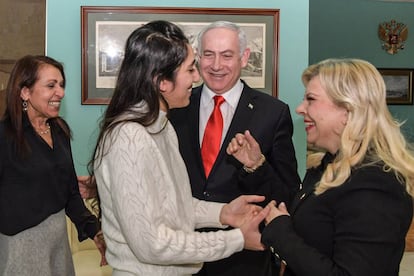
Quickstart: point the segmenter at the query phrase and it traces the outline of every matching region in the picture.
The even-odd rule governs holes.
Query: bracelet
[[[262,166],[266,160],[265,156],[262,154],[261,154],[259,162],[257,166],[251,167],[243,166],[243,168],[247,173],[251,173],[255,172],[258,168]]]

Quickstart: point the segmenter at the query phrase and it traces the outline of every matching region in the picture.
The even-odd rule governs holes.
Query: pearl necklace
[[[47,129],[42,131],[35,130],[37,131],[39,135],[44,135],[49,133],[50,131],[50,127],[49,123],[46,123]]]

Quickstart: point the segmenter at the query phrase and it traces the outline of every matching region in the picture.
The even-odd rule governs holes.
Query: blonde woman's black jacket
[[[318,168],[308,170],[304,180],[303,187],[293,202],[290,209],[291,217],[287,216],[278,217],[265,227],[262,237],[262,242],[269,247],[283,260],[288,264],[284,275],[307,276],[343,275],[362,276],[398,276],[399,266],[405,246],[405,237],[413,216],[413,201],[392,172],[387,173],[383,171],[383,164],[372,165],[353,169],[351,175],[344,184],[339,187],[330,189],[317,197],[313,193],[313,188],[320,178],[328,163],[333,159],[333,155],[327,154]]]

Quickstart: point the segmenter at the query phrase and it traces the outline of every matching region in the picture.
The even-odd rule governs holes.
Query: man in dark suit
[[[273,199],[286,202],[299,188],[300,179],[297,173],[297,164],[292,140],[293,126],[289,108],[286,104],[271,96],[253,89],[240,79],[241,69],[247,66],[250,53],[247,44],[245,33],[236,25],[230,22],[219,21],[213,23],[202,30],[198,39],[199,66],[204,85],[193,89],[189,107],[171,110],[170,118],[177,132],[181,152],[187,167],[194,197],[204,200],[227,203],[242,194],[257,194],[266,196],[266,203]],[[206,263],[198,275],[261,275],[276,275],[274,262],[269,251],[257,252],[244,250],[228,258],[216,262]],[[250,167],[244,166],[226,152],[227,146],[236,133],[243,133],[247,129],[258,142],[264,156]],[[222,120],[222,134],[217,134],[220,148],[217,155],[213,160],[211,169],[202,162],[205,161],[204,152],[212,153],[212,150],[204,150],[203,138],[212,113],[216,112],[214,96],[221,96],[225,99],[218,109]],[[215,140],[213,135],[207,140]],[[199,231],[208,231],[212,229],[203,229]]]

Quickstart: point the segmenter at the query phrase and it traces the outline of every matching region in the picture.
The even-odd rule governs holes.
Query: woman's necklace
[[[35,130],[37,131],[39,135],[44,135],[49,133],[50,131],[50,127],[49,123],[46,123],[46,127],[47,127],[45,130],[41,131]]]

